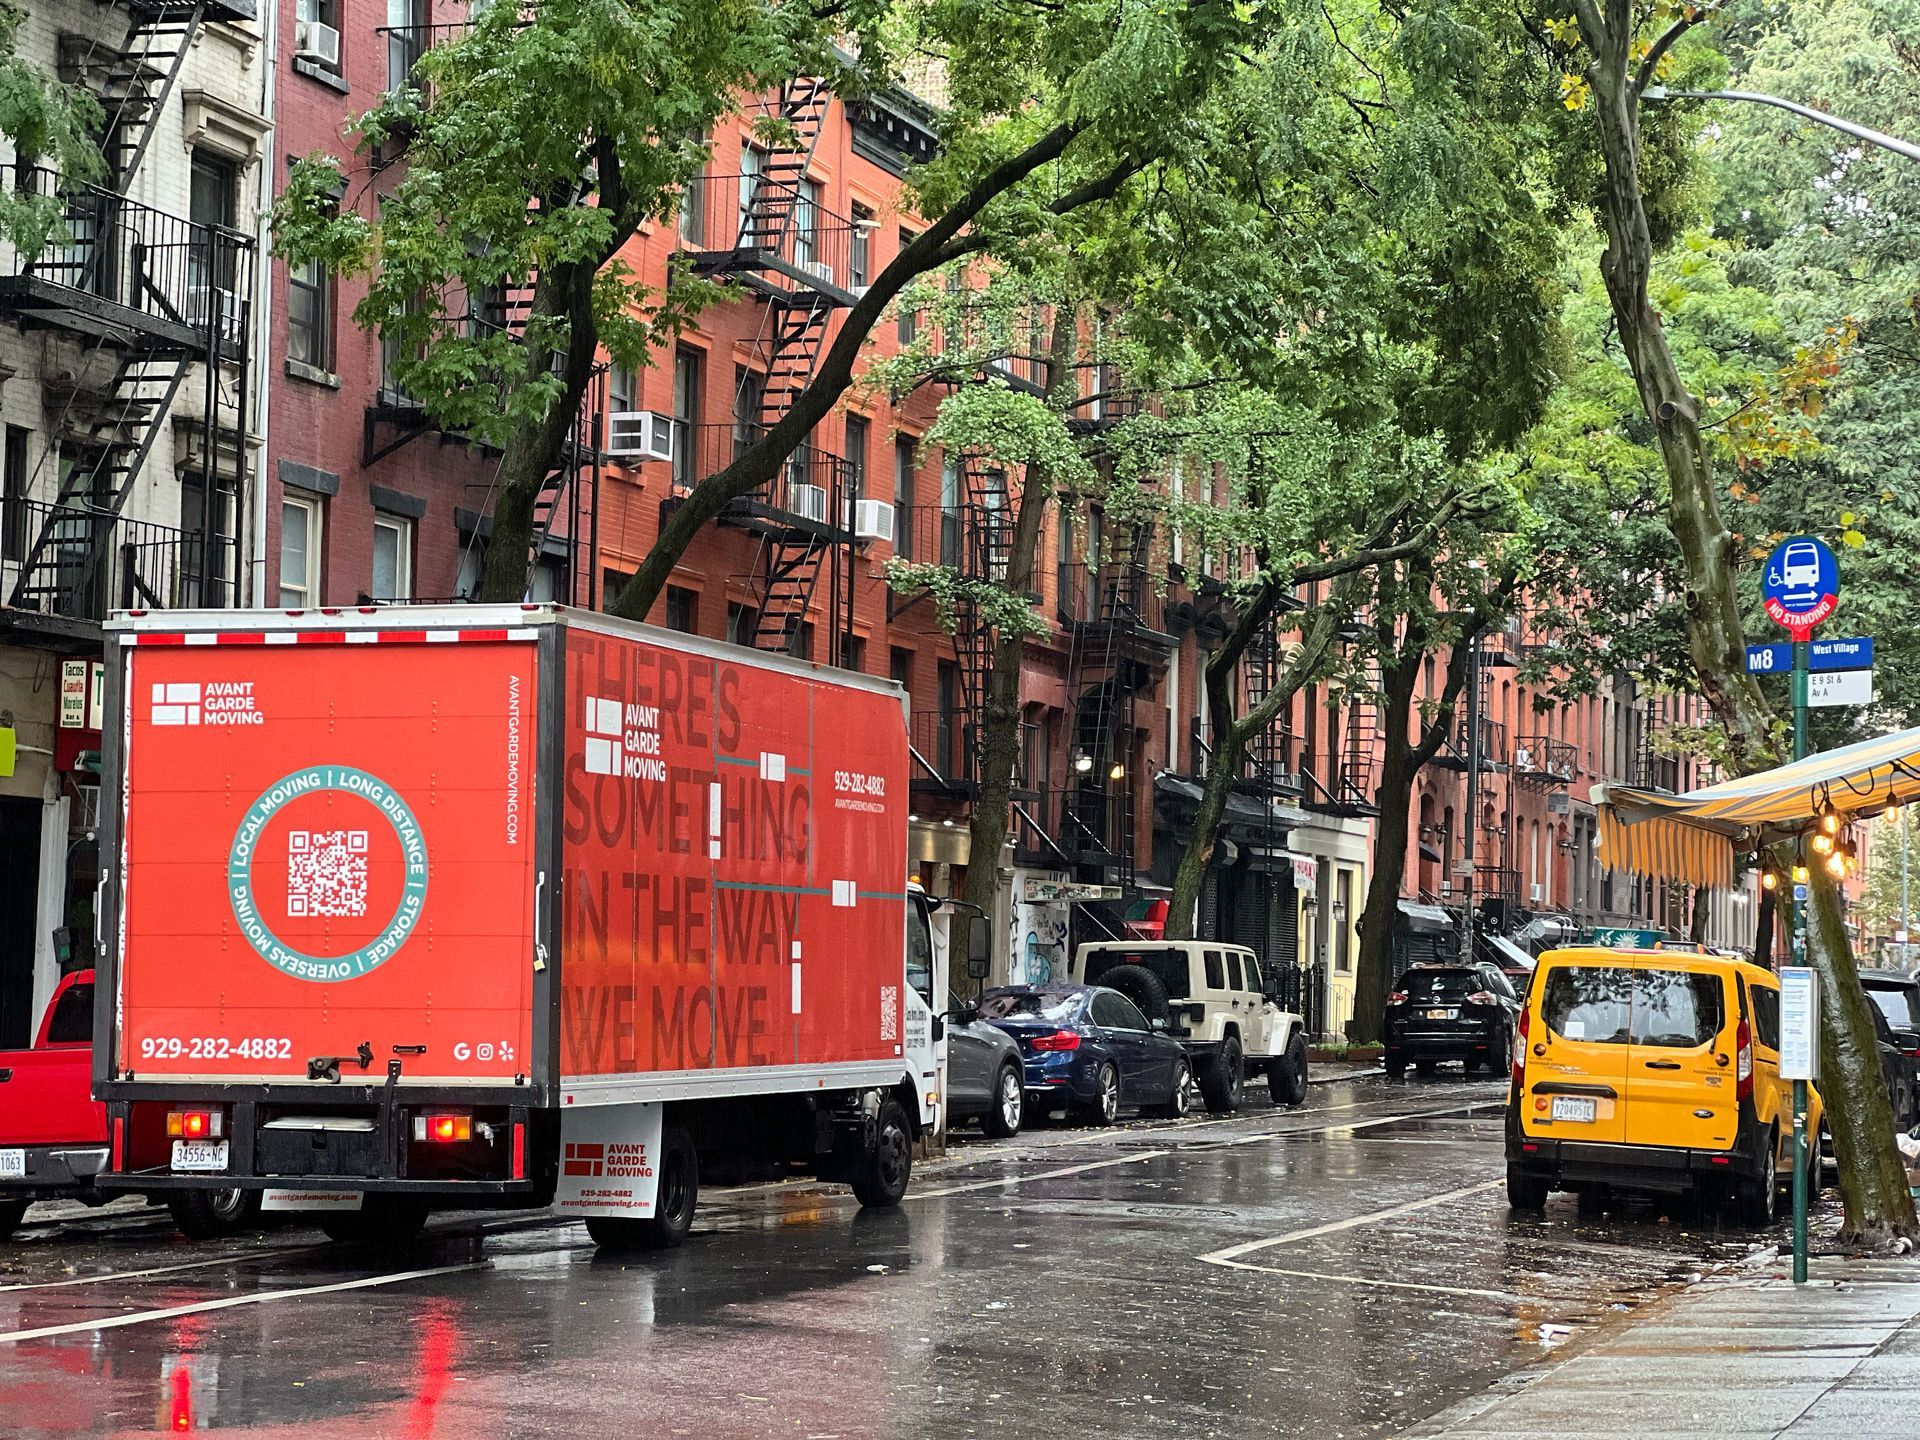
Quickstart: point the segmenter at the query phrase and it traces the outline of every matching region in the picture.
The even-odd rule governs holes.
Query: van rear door
[[[1527,1071],[1528,1093],[1522,1097],[1521,1123],[1526,1134],[1544,1139],[1622,1143],[1627,1140],[1627,1075],[1634,983],[1632,963],[1602,951],[1573,951],[1543,956],[1533,990]]]
[[[1688,965],[1676,960],[1649,960],[1636,969],[1631,1040],[1628,1048],[1627,1091],[1635,1143],[1693,1149],[1728,1149],[1736,1139],[1738,1119],[1735,1039],[1740,1012],[1730,968]]]

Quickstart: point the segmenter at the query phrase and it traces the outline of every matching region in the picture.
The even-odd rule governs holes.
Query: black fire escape
[[[737,392],[731,449],[675,462],[676,492],[662,503],[667,514],[681,502],[688,485],[715,472],[782,419],[812,380],[836,313],[854,304],[853,221],[827,212],[807,171],[833,96],[825,78],[803,77],[790,81],[761,109],[778,123],[767,146],[747,148],[739,175],[703,175],[684,197],[679,240],[696,273],[729,279],[763,304],[755,347],[760,364],[751,382],[758,393]],[[752,580],[757,603],[751,639],[756,648],[798,654],[824,581],[828,644],[824,659],[838,665],[851,623],[853,591],[853,469],[847,461],[808,443],[793,452],[775,479],[722,511],[719,523],[748,532],[757,541]]]
[[[60,407],[54,445],[43,462],[59,471],[51,502],[22,497],[8,515],[0,558],[5,607],[34,614],[42,627],[82,640],[110,609],[235,604],[241,582],[237,534],[222,533],[222,518],[243,515],[254,249],[250,236],[218,224],[199,224],[127,198],[197,32],[206,20],[253,20],[255,0],[135,0],[119,48],[97,46],[62,59],[102,104],[105,185],[66,182],[52,169],[16,163],[5,178],[15,193],[56,204],[62,223],[37,254],[0,250],[0,317],[25,328],[64,334],[82,346],[69,376],[46,376],[47,404]],[[200,436],[201,506],[193,531],[121,518],[147,460],[169,439],[169,413],[198,362],[204,391]],[[234,386],[233,423],[222,421],[222,379]],[[233,473],[221,476],[222,457],[233,455]],[[95,357],[112,356],[111,378]]]

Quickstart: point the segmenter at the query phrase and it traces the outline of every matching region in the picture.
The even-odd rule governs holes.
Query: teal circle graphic
[[[261,957],[292,978],[333,984],[365,976],[398,952],[419,921],[427,892],[428,861],[423,833],[410,808],[390,785],[367,772],[348,766],[318,765],[295,770],[268,787],[248,808],[231,844],[227,875],[230,901],[242,934]],[[330,791],[352,794],[374,806],[391,825],[402,848],[405,876],[399,905],[380,936],[354,952],[334,957],[308,955],[282,942],[261,916],[253,894],[252,865],[268,822],[285,804],[300,797]]]

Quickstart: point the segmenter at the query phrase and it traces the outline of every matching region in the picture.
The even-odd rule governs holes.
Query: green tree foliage
[[[16,53],[28,16],[15,0],[0,0],[0,135],[10,141],[21,172],[38,165],[52,169],[61,186],[100,180],[106,168],[95,137],[104,118],[97,102],[85,90],[69,85]],[[0,236],[30,260],[60,235],[63,211],[56,186],[31,184],[22,172],[0,187]]]

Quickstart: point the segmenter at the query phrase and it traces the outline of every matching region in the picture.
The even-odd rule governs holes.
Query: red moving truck
[[[94,1082],[112,1123],[109,1184],[128,1189],[231,1187],[264,1191],[264,1209],[312,1209],[337,1239],[412,1234],[431,1208],[557,1205],[581,1215],[600,1244],[675,1244],[690,1226],[702,1164],[744,1162],[846,1179],[865,1204],[892,1205],[905,1193],[913,1143],[938,1111],[929,906],[908,888],[906,697],[892,683],[553,606],[132,614],[109,625],[102,937]],[[140,1104],[162,1108],[164,1128],[129,1126]]]

